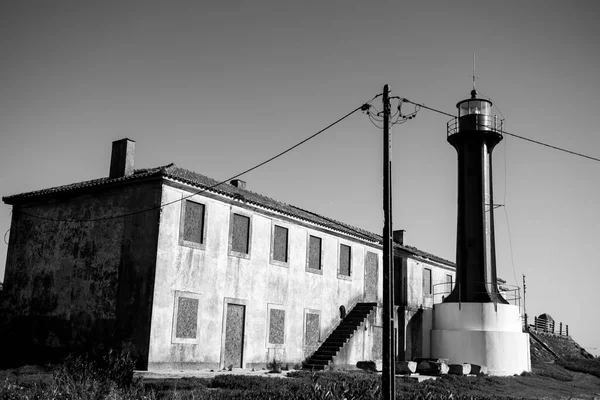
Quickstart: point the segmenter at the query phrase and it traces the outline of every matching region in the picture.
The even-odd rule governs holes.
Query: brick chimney
[[[404,236],[405,230],[394,230],[393,233],[393,241],[401,245],[404,245]]]
[[[242,180],[238,179],[234,179],[230,181],[230,184],[236,187],[241,189],[245,189],[246,187],[246,182]]]
[[[112,142],[112,151],[109,175],[109,178],[115,178],[133,175],[134,169],[135,141],[126,138]]]

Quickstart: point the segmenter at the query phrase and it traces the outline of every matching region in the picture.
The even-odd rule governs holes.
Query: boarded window
[[[199,301],[198,299],[183,297],[178,297],[178,304],[176,324],[176,338],[189,339],[195,339],[197,334],[197,329],[198,309]]]
[[[339,263],[339,274],[343,276],[351,276],[351,247],[346,245],[340,244]]]
[[[273,242],[273,260],[284,262],[288,262],[288,229],[280,226],[275,225],[273,235],[274,235]]]
[[[204,222],[205,206],[201,204],[192,201],[186,200],[184,214],[185,212],[184,219],[183,240],[186,241],[198,244],[203,244],[204,240]]]
[[[383,327],[373,326],[373,330],[372,351],[372,359],[381,360],[383,353],[382,349],[383,341]]]
[[[432,293],[432,280],[431,269],[425,268],[423,270],[423,294],[426,295],[431,295]]]
[[[306,313],[305,328],[305,346],[317,346],[319,342],[320,338],[320,315],[315,313]]]
[[[249,217],[237,214],[233,214],[232,225],[232,239],[231,250],[238,253],[247,254],[249,253],[249,243],[250,221]]]
[[[270,309],[269,324],[269,335],[268,342],[271,344],[284,344],[285,322],[285,311],[280,309]]]
[[[308,266],[310,269],[321,270],[321,250],[322,242],[321,238],[313,236],[309,236],[309,264]]]
[[[365,297],[365,301],[373,302],[377,301],[378,283],[378,255],[375,253],[367,251],[365,257],[365,280],[364,285]]]

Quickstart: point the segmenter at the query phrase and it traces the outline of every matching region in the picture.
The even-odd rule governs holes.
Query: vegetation
[[[572,359],[560,360],[559,359],[558,364],[570,371],[586,373],[600,378],[600,358],[588,359],[584,359],[570,358]]]
[[[222,400],[245,399],[294,399],[299,400],[326,399],[330,400],[381,399],[381,379],[379,374],[360,371],[327,371],[316,373],[305,371],[291,371],[286,376],[249,376],[221,373],[212,378],[159,379],[145,381],[133,377],[134,360],[125,352],[109,352],[103,355],[71,357],[47,373],[46,379],[26,380],[24,376],[6,375],[0,381],[0,400],[21,400],[54,399],[58,400],[101,399],[129,400],[140,399],[154,400],[163,399],[203,399]],[[399,376],[396,381],[396,399],[480,399],[535,398],[562,398],[574,395],[600,393],[600,380],[592,375],[600,376],[600,360],[573,360],[551,364],[539,363],[534,366],[534,372],[505,378],[482,376],[470,377],[444,376],[437,379],[419,383]],[[268,366],[270,370],[282,369],[282,364],[275,360]],[[37,368],[38,373],[44,373],[43,369]]]

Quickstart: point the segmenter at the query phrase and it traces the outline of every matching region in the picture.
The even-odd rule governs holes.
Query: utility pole
[[[525,331],[527,332],[529,329],[528,325],[528,321],[526,309],[526,287],[525,274],[523,274],[523,311],[525,323]]]
[[[384,85],[382,101],[383,105],[383,205],[384,213],[383,246],[383,360],[382,386],[383,400],[391,400],[395,398],[395,355],[394,320],[393,316],[394,310],[394,289],[393,281],[394,277],[393,252],[392,207],[391,163],[392,136],[389,122],[391,106],[389,96],[389,85]]]

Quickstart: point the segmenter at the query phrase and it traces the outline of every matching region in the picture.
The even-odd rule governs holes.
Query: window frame
[[[279,304],[267,303],[267,325],[265,343],[266,341],[266,347],[269,348],[281,349],[286,347],[287,341],[287,328],[288,322],[287,324],[288,313],[284,305]],[[283,329],[284,333],[283,344],[272,343],[269,341],[270,337],[271,313],[271,310],[280,310],[284,312],[284,327]]]
[[[208,205],[206,202],[202,202],[187,198],[189,199],[183,199],[181,207],[180,223],[179,228],[179,236],[178,241],[180,246],[190,247],[196,249],[205,250],[206,248],[207,236],[206,238],[207,229],[208,209]],[[188,202],[195,203],[203,206],[204,208],[203,218],[202,237],[202,243],[193,242],[184,239],[185,227],[185,223],[186,207]]]
[[[352,245],[350,242],[343,241],[339,240],[337,248],[337,275],[338,279],[349,280],[351,281],[353,278],[353,253],[354,253]],[[349,271],[349,275],[345,275],[341,273],[341,249],[343,245],[349,248],[349,265],[348,267]]]
[[[228,247],[228,254],[235,257],[247,259],[251,259],[252,247],[252,235],[253,215],[243,210],[237,210],[231,209],[230,214],[229,224]],[[232,246],[233,242],[234,225],[233,223],[235,214],[245,217],[249,218],[248,237],[248,253],[244,253],[233,250]]]
[[[425,268],[424,266],[422,276],[422,282],[423,296],[427,296],[429,297],[433,295],[433,272],[432,268]],[[425,270],[429,271],[429,275],[430,279],[429,280],[429,284],[428,293],[426,293],[425,288],[425,282],[426,284],[425,275]]]
[[[201,319],[202,293],[174,290],[174,301],[172,321],[171,338],[171,344],[196,344],[200,342],[200,327]],[[179,299],[181,297],[194,299],[198,300],[198,307],[196,319],[196,338],[181,338],[177,337],[177,320],[179,309]]]
[[[290,230],[291,232],[290,226],[279,221],[273,221],[271,228],[271,235],[270,258],[270,262],[271,264],[283,267],[289,267],[290,263]],[[287,243],[286,252],[287,260],[285,261],[277,260],[274,258],[275,254],[275,232],[276,226],[287,230]]]
[[[304,350],[309,350],[318,349],[322,342],[322,319],[321,310],[312,309],[304,308],[303,319],[303,329],[302,344]],[[319,336],[315,345],[309,345],[306,343],[307,325],[307,314],[315,314],[319,316]]]
[[[306,247],[307,247],[306,254],[306,264],[305,271],[314,274],[323,275],[324,259],[324,240],[322,236],[318,236],[310,233],[312,232],[307,232],[307,238]],[[311,236],[320,240],[320,256],[319,269],[315,269],[310,266],[310,238]]]
[[[451,287],[447,288],[449,294],[453,289],[454,285],[454,279],[453,275],[449,274],[446,274],[446,286],[449,282],[450,286]],[[447,279],[450,278],[449,280]]]

